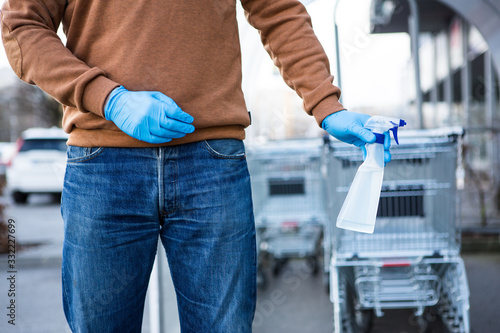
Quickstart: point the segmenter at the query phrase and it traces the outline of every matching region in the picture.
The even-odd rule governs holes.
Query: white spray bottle
[[[372,116],[366,123],[364,127],[371,130],[375,135],[377,139],[375,143],[365,145],[366,149],[366,159],[359,167],[337,219],[337,227],[350,230],[367,233],[373,233],[374,229],[384,172],[384,133],[390,130],[393,131],[394,138],[397,144],[399,144],[397,137],[397,129],[407,124],[402,119],[379,116]]]

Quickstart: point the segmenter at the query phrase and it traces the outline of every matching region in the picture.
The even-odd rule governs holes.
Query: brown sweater
[[[2,9],[2,39],[11,65],[17,75],[26,82],[37,85],[64,105],[63,127],[70,135],[68,144],[80,146],[118,146],[125,147],[152,146],[128,136],[104,118],[104,103],[109,93],[120,84],[132,91],[159,91],[170,97],[186,112],[194,117],[195,132],[168,144],[176,144],[214,138],[245,138],[244,128],[251,124],[241,88],[241,59],[236,14],[236,0],[105,0],[7,0]],[[314,116],[319,124],[328,114],[344,109],[338,100],[341,91],[333,85],[327,57],[312,29],[310,18],[302,4],[296,0],[241,0],[248,20],[260,33],[263,44],[280,70],[285,81],[302,97],[305,111]],[[56,33],[61,21],[68,44],[63,45]]]

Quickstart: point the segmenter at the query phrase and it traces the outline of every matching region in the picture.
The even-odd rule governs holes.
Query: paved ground
[[[10,325],[7,316],[10,299],[8,292],[10,283],[7,279],[10,275],[5,256],[0,257],[0,310],[0,332],[45,333],[62,333],[69,332],[62,309],[60,278],[60,258],[62,239],[62,223],[59,212],[59,206],[46,197],[38,197],[26,206],[12,205],[7,211],[7,216],[16,221],[16,240],[23,244],[43,244],[26,248],[18,253],[16,259],[15,299],[16,303],[16,326]],[[306,266],[302,261],[294,261],[285,267],[278,277],[270,279],[268,288],[258,293],[258,302],[254,325],[254,333],[277,333],[332,332],[332,307],[322,282],[321,276],[313,277]],[[500,317],[497,313],[500,306],[500,252],[492,253],[467,253],[463,255],[465,261],[471,294],[471,322],[473,333],[484,333],[497,332],[500,325]],[[387,311],[385,316],[375,320],[372,333],[406,333],[419,332],[412,323],[412,313],[408,311]],[[163,263],[162,268],[164,295],[162,299],[164,331],[168,333],[178,333],[179,329],[175,305],[175,297],[168,274],[168,268]],[[154,314],[155,289],[153,280],[145,312],[144,332],[152,332],[149,320],[150,314]],[[435,329],[431,332],[441,332]]]
[[[321,278],[309,275],[306,265],[301,262],[292,262],[279,277],[271,280],[269,288],[259,294],[259,298],[254,325],[254,333],[284,332],[291,333],[318,332],[333,332],[333,312],[328,294],[324,292]],[[470,253],[462,254],[466,267],[470,292],[470,312],[472,333],[492,333],[500,331],[500,317],[497,312],[500,307],[500,253]],[[371,333],[420,333],[412,310],[386,310],[383,317],[374,319]],[[431,332],[438,333],[445,332],[439,320],[430,318]]]
[[[61,260],[63,236],[63,223],[60,215],[59,204],[53,201],[50,196],[33,196],[27,205],[16,205],[11,202],[5,213],[6,217],[15,221],[15,234],[17,245],[15,276],[15,297],[9,297],[8,292],[10,282],[6,279],[11,275],[6,256],[0,254],[0,309],[5,309],[5,314],[0,313],[0,321],[0,332],[33,333],[57,333],[70,332],[63,313],[61,293]],[[164,294],[161,304],[163,312],[164,328],[164,333],[174,333],[179,332],[175,296],[165,260],[161,260],[160,267],[162,276],[166,277],[163,284]],[[155,274],[152,279],[145,310],[143,329],[145,333],[150,332],[150,306],[158,300],[155,279],[159,275]],[[12,298],[16,302],[16,326],[8,323],[6,307]],[[8,202],[7,198],[0,198]]]

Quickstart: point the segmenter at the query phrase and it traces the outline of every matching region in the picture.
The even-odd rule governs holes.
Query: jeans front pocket
[[[84,147],[72,146],[68,146],[67,151],[67,163],[73,163],[84,162],[94,158],[100,154],[104,151],[104,147]]]
[[[226,159],[244,159],[246,156],[245,148],[244,144],[242,140],[234,139],[211,139],[209,140],[204,140],[203,144],[206,150],[213,156],[217,158]]]

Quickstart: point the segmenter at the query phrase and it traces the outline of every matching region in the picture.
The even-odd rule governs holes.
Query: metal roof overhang
[[[500,77],[500,0],[417,0],[420,18],[420,32],[437,32],[449,26],[451,19],[458,14],[479,30],[488,44],[496,66],[497,72]],[[371,29],[372,33],[408,32],[408,18],[410,10],[408,0],[397,1],[391,0],[373,0],[371,4]]]
[[[373,0],[371,3],[371,33],[384,33],[409,32],[408,23],[408,17],[410,13],[410,6],[407,0],[396,1],[392,0]],[[434,0],[417,0],[420,17],[420,32],[436,32],[441,30],[447,26],[455,14],[450,8]]]

